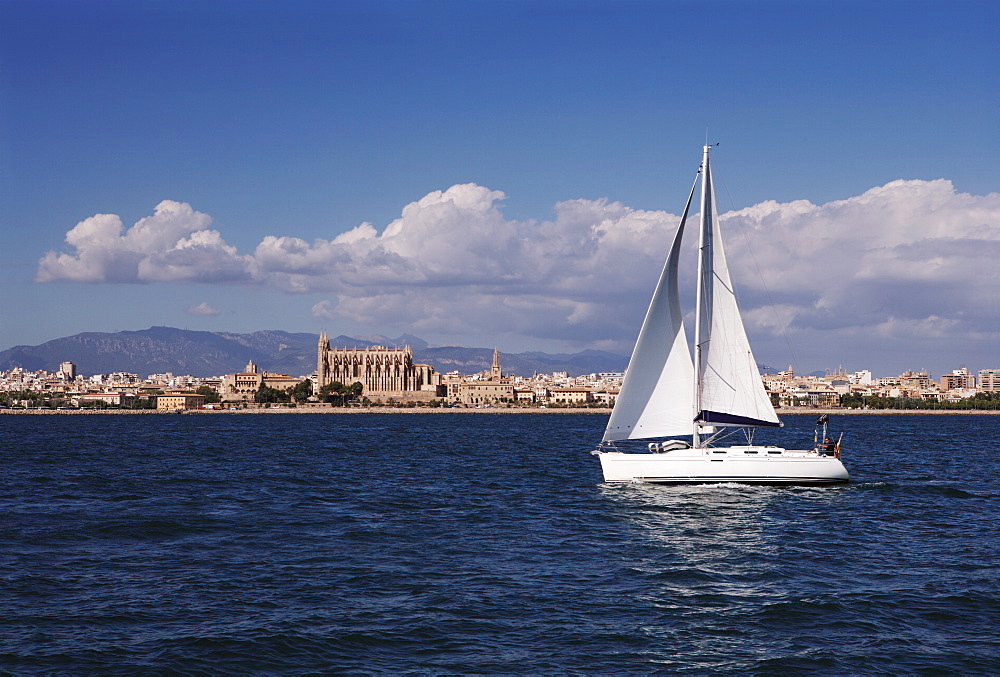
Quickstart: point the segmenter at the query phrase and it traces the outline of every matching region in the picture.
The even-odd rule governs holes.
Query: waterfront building
[[[302,379],[283,374],[264,372],[260,372],[252,360],[246,366],[244,372],[224,375],[220,389],[220,396],[223,402],[252,402],[261,385],[283,391],[298,384]]]
[[[511,403],[519,400],[526,401],[528,396],[522,393],[520,397],[515,393],[515,384],[511,378],[503,376],[498,349],[495,348],[490,369],[475,375],[468,379],[449,379],[448,386],[448,392],[449,400],[472,406],[480,406],[498,403]]]
[[[979,389],[981,392],[1000,393],[1000,369],[984,369],[979,371]]]
[[[767,391],[780,392],[784,390],[789,383],[787,377],[781,375],[767,374],[762,374],[761,376],[764,386]]]
[[[924,371],[915,372],[911,371],[907,371],[900,375],[900,385],[911,390],[925,390],[929,388],[931,383],[928,372]]]
[[[391,348],[377,345],[365,348],[332,348],[325,330],[320,336],[318,345],[316,379],[313,392],[318,393],[323,386],[336,382],[349,386],[359,381],[362,385],[362,395],[372,400],[387,401],[425,401],[445,396],[446,392],[440,375],[430,365],[414,363],[411,347]]]
[[[875,381],[876,385],[883,386],[900,386],[905,389],[914,390],[919,390],[928,389],[930,382],[928,372],[924,371],[915,372],[911,371],[907,371],[898,376],[879,378]],[[889,395],[892,396],[900,396],[898,395]]]
[[[598,402],[609,407],[613,407],[619,393],[620,387],[615,387],[613,388],[595,388],[592,393],[593,401]]]
[[[940,394],[937,400],[942,401],[956,402],[973,397],[978,391],[975,389],[959,389],[953,389]]]
[[[234,374],[228,374],[224,376],[220,394],[222,401],[230,402],[243,401],[253,401],[254,397],[262,383],[263,375],[259,373],[255,364],[251,360],[242,372]]]
[[[549,394],[548,401],[554,404],[569,405],[588,404],[594,401],[593,389],[588,387],[562,387],[552,389]]]
[[[204,404],[205,396],[199,394],[187,392],[172,392],[162,395],[156,396],[156,408],[159,410],[174,410],[181,409],[188,410],[201,408]]]
[[[118,407],[133,405],[137,400],[137,396],[131,393],[121,392],[101,392],[99,393],[84,393],[73,396],[71,400],[75,406],[82,407],[93,406],[98,403],[102,403]]]
[[[72,361],[65,361],[60,364],[58,373],[63,380],[68,381],[74,381],[77,374],[77,367]]]
[[[943,375],[940,380],[940,388],[945,391],[954,390],[966,390],[976,388],[975,377],[964,365],[951,373]]]
[[[460,392],[460,401],[464,404],[475,406],[504,402],[511,402],[515,400],[514,386],[511,382],[477,380],[463,383]]]
[[[861,370],[850,375],[849,378],[850,383],[858,385],[870,385],[872,382],[872,372],[869,370]]]
[[[520,404],[533,404],[537,401],[535,388],[522,386],[514,386],[514,400]]]

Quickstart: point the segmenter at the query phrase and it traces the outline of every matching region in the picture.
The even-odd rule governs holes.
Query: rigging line
[[[785,342],[794,365],[795,371],[800,371],[800,366],[785,327],[778,312],[770,290],[763,276],[761,267],[752,247],[750,239],[742,217],[737,220],[758,274],[759,279],[767,297],[782,336]],[[724,175],[723,177],[723,185],[730,202],[733,211],[735,211],[735,203],[729,190]]]

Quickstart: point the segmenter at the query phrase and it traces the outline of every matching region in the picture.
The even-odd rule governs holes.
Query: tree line
[[[258,404],[274,404],[305,403],[313,394],[313,385],[311,380],[307,378],[286,389],[278,389],[261,384],[254,396],[253,401]],[[33,408],[55,408],[68,406],[72,404],[71,400],[56,394],[30,390],[0,392],[0,406],[25,406],[18,403],[27,402],[26,406]],[[359,381],[349,385],[338,382],[333,382],[322,387],[317,394],[319,401],[341,406],[360,400],[364,387]],[[155,396],[139,397],[132,400],[131,404],[121,407],[99,400],[80,405],[85,408],[109,408],[154,409],[156,405]],[[195,393],[205,396],[205,404],[216,404],[222,401],[220,393],[209,385],[202,385],[196,389]],[[163,393],[159,391],[153,395]]]
[[[874,396],[865,396],[853,394],[844,395],[840,397],[841,407],[858,409],[901,410],[1000,410],[1000,393],[988,392],[982,392],[965,399],[944,402],[917,398]]]
[[[313,385],[311,379],[305,379],[294,386],[282,390],[267,386],[262,382],[255,395],[253,400],[259,404],[304,403],[313,395]],[[317,394],[319,401],[340,406],[344,406],[359,399],[363,390],[363,384],[356,382],[350,385],[335,381],[320,388]]]

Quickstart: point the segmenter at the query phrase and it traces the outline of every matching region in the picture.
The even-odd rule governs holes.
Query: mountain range
[[[246,334],[198,331],[155,326],[145,330],[109,333],[89,332],[56,339],[34,346],[20,345],[0,352],[0,372],[17,366],[30,371],[43,370],[54,372],[64,360],[74,362],[78,372],[85,375],[127,372],[144,376],[168,372],[203,377],[241,372],[250,360],[262,370],[296,376],[308,375],[315,371],[318,339],[317,334],[265,330]],[[470,374],[489,369],[492,363],[493,348],[433,347],[418,337],[405,334],[393,339],[379,335],[360,337],[338,336],[330,339],[331,347],[362,348],[378,345],[402,347],[408,345],[413,351],[414,362],[429,364],[442,373],[453,371]],[[503,372],[528,377],[534,373],[567,372],[571,375],[624,370],[628,358],[610,352],[587,350],[571,354],[551,354],[540,352],[500,353]]]

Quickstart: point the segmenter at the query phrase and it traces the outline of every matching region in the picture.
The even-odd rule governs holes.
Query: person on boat
[[[823,450],[825,455],[833,455],[836,453],[836,449],[837,445],[830,437],[825,437],[823,445]]]

